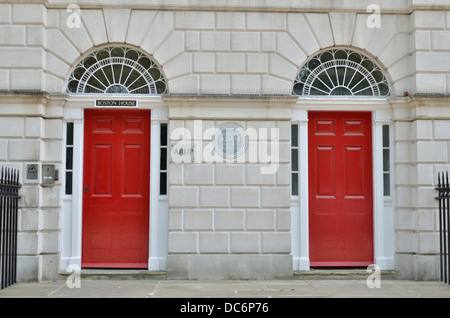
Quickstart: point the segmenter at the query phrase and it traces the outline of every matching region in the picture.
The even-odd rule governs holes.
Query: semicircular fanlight
[[[381,68],[374,62],[364,55],[350,50],[342,49],[333,49],[321,53],[310,59],[300,70],[294,82],[292,92],[294,95],[317,96],[370,96],[381,97],[390,95],[390,91],[388,82]]]
[[[79,62],[70,75],[67,85],[67,91],[70,93],[115,94],[144,94],[157,95],[166,93],[167,89],[166,82],[163,75],[156,64],[146,55],[136,50],[125,47],[107,47],[92,53]]]

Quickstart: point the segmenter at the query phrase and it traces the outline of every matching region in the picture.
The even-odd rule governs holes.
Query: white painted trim
[[[67,209],[64,203],[62,214],[71,213],[70,224],[62,224],[62,240],[68,244],[62,244],[60,270],[65,271],[68,265],[73,264],[81,266],[82,241],[83,171],[84,127],[84,108],[94,108],[94,101],[97,97],[89,96],[69,96],[64,109],[64,122],[70,121],[74,122],[73,192],[71,200],[67,200],[71,206]],[[168,223],[167,219],[168,211],[167,198],[159,196],[159,158],[160,134],[159,127],[160,121],[167,121],[167,107],[160,97],[152,96],[148,97],[139,97],[139,109],[151,109],[151,127],[150,190],[150,208],[149,259],[148,270],[165,270],[167,253],[167,233]],[[115,99],[130,99],[126,97],[118,97]],[[61,147],[64,153],[66,147]],[[66,173],[63,168],[61,174]]]
[[[292,218],[292,227],[291,232],[293,264],[293,270],[310,270],[309,253],[309,233],[308,180],[308,111],[318,110],[329,111],[372,111],[373,143],[373,165],[374,237],[374,262],[379,265],[382,270],[389,270],[394,269],[394,221],[392,207],[386,206],[383,191],[383,181],[382,125],[389,123],[392,117],[390,102],[384,99],[359,99],[331,98],[327,99],[321,98],[300,98],[292,110],[292,121],[299,124],[299,164],[300,168],[299,177],[299,203],[291,206]]]

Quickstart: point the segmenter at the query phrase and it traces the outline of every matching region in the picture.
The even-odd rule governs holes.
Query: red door
[[[366,266],[373,263],[373,205],[372,162],[372,129],[370,112],[309,112],[309,224],[310,266]]]
[[[94,109],[85,111],[85,129],[83,197],[82,254],[82,267],[148,268],[149,228],[150,133],[150,111],[144,110],[103,110]]]

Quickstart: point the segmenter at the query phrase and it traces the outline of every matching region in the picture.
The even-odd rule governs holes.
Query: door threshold
[[[152,271],[145,269],[128,269],[106,268],[89,269],[83,268],[80,273],[80,279],[99,280],[148,280],[152,279],[159,280],[166,279],[166,271]],[[70,276],[75,274],[72,272],[67,272],[61,271],[58,278],[65,280]]]
[[[356,268],[352,269],[346,268],[338,269],[340,268],[334,268],[320,269],[314,268],[307,271],[294,271],[294,279],[313,280],[365,280],[369,278],[369,276],[373,274],[373,270],[368,272],[366,268]],[[397,280],[398,278],[397,272],[394,270],[380,270],[380,278],[382,279]]]

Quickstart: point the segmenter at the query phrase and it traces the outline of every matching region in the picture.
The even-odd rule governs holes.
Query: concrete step
[[[153,271],[133,269],[82,269],[80,275],[81,279],[100,280],[157,280],[166,279],[166,271]],[[65,280],[74,273],[60,272],[59,277],[60,279]]]
[[[374,272],[369,272],[365,269],[312,269],[308,271],[294,271],[294,279],[311,280],[319,280],[317,279],[326,280],[366,280]],[[381,270],[380,273],[380,278],[388,280],[397,280],[398,278],[397,272],[392,270]]]

